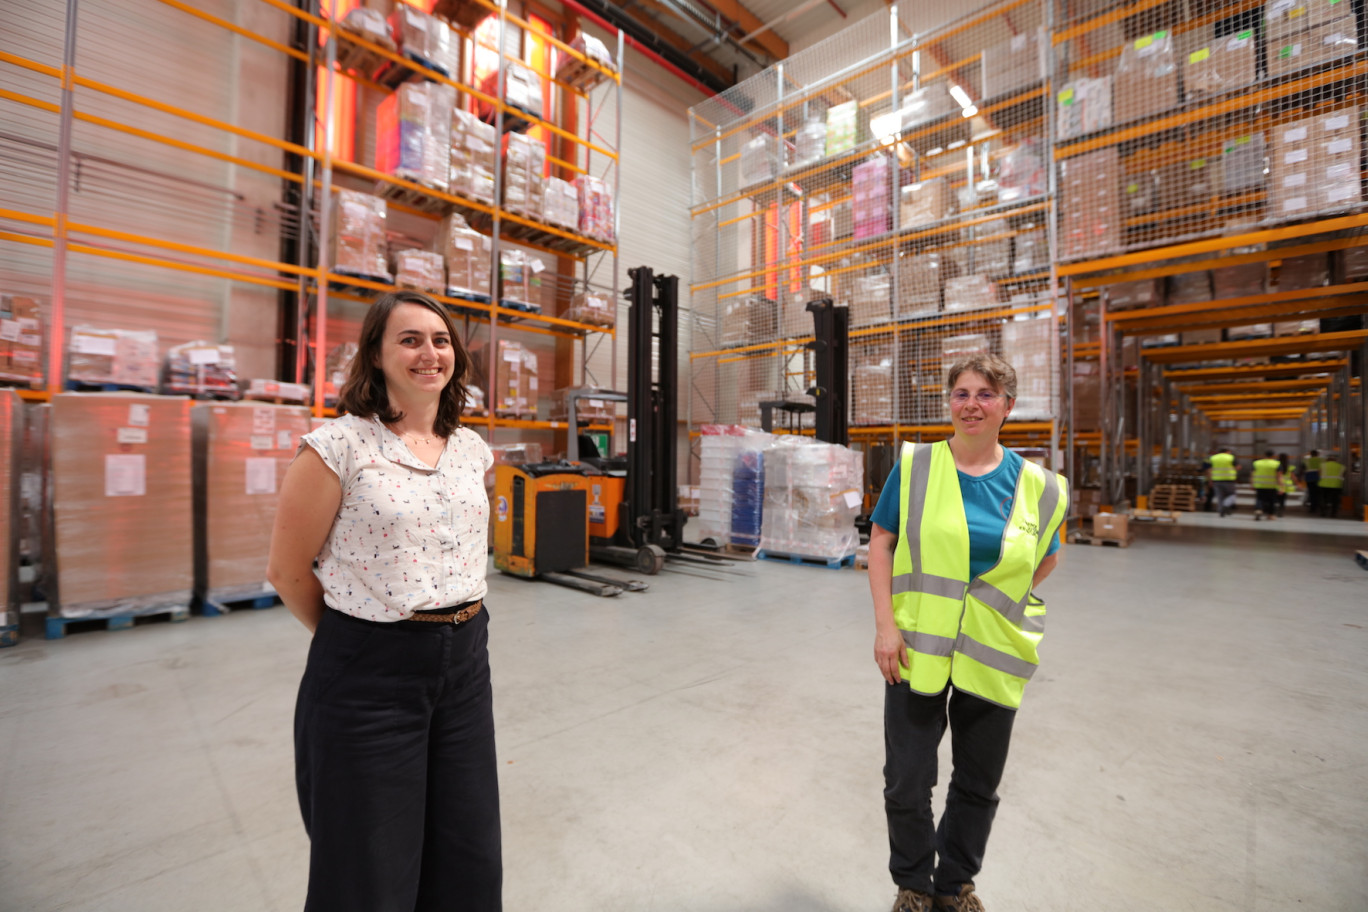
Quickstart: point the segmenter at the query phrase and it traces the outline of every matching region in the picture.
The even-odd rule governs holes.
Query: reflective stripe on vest
[[[1211,481],[1236,481],[1235,457],[1228,453],[1217,453],[1208,458],[1211,465]]]
[[[1343,489],[1344,483],[1345,465],[1333,459],[1325,459],[1322,464],[1318,486],[1322,488]]]
[[[1276,459],[1265,458],[1257,460],[1253,463],[1253,470],[1251,478],[1251,485],[1257,489],[1278,489],[1278,475],[1280,464]]]
[[[1018,708],[1024,686],[1038,665],[1037,648],[1044,631],[1045,604],[1030,593],[1030,581],[1067,512],[1067,489],[1062,478],[1026,461],[1017,482],[1011,515],[1005,524],[998,563],[975,579],[969,580],[969,531],[953,456],[946,442],[935,444],[905,444],[899,466],[901,476],[900,535],[895,549],[892,585],[894,614],[907,648],[904,677],[915,692],[939,694],[949,681],[961,689],[1010,708]]]

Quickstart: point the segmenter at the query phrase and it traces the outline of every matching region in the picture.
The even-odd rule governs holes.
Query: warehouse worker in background
[[[1208,459],[1209,465],[1208,478],[1214,490],[1219,516],[1223,517],[1234,512],[1236,493],[1237,463],[1228,446],[1223,446]]]
[[[1321,469],[1323,461],[1317,449],[1311,449],[1308,455],[1302,458],[1302,480],[1306,486],[1306,505],[1308,510],[1314,514],[1319,511],[1319,482]]]
[[[314,634],[295,709],[296,788],[311,846],[306,912],[451,909],[466,912],[499,912],[503,869],[485,598],[489,507],[483,480],[494,459],[486,442],[459,422],[467,400],[468,355],[446,309],[420,293],[401,292],[382,295],[364,317],[357,353],[339,397],[340,417],[305,436],[282,484],[267,573],[288,608]]]
[[[1284,516],[1289,495],[1296,493],[1297,485],[1294,472],[1288,454],[1282,453],[1278,455],[1280,477],[1282,482],[1279,493],[1277,514],[1280,518]]]
[[[1254,461],[1251,478],[1256,497],[1255,521],[1262,519],[1273,520],[1277,512],[1279,495],[1283,486],[1279,461],[1275,458],[1273,450],[1265,450],[1264,457]]]
[[[872,518],[869,577],[876,622],[875,660],[884,679],[885,803],[890,845],[890,871],[898,890],[893,911],[984,910],[972,883],[982,865],[1017,708],[1025,685],[1038,665],[1037,648],[1044,632],[1045,604],[1032,592],[1057,566],[1058,532],[1068,508],[1067,482],[997,443],[1000,428],[1014,406],[1018,382],[1014,368],[996,356],[981,353],[956,362],[949,370],[947,388],[954,436],[934,444],[904,444],[900,462],[886,482]],[[939,830],[932,815],[931,796],[937,781],[937,751],[948,721],[955,760]]]
[[[1318,484],[1318,499],[1321,515],[1333,518],[1337,517],[1344,484],[1345,465],[1338,460],[1335,452],[1331,452],[1323,459]]]

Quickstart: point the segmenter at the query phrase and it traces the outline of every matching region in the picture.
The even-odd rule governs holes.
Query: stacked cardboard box
[[[1326,253],[1289,257],[1283,260],[1279,269],[1278,290],[1283,291],[1308,289],[1321,287],[1329,283],[1330,275]]]
[[[903,185],[900,189],[900,227],[904,229],[913,228],[938,222],[954,214],[954,199],[947,182],[944,178],[935,178],[927,181]]]
[[[882,154],[874,154],[869,159],[854,167],[852,174],[852,201],[854,228],[853,237],[859,239],[875,236],[888,232],[891,226],[891,175],[889,158]]]
[[[1060,165],[1061,218],[1060,253],[1062,259],[1074,259],[1109,254],[1118,249],[1121,243],[1121,219],[1118,152],[1116,148],[1107,148],[1065,159]]]
[[[968,268],[975,273],[992,276],[1003,276],[1010,273],[1012,262],[1012,244],[1013,232],[1008,219],[993,219],[963,229],[962,236],[964,240],[972,242],[966,246],[969,257]]]
[[[1053,376],[1057,362],[1055,322],[1050,314],[1005,322],[1002,328],[1002,356],[1017,372],[1017,396],[1012,414],[1014,418],[1025,420],[1047,420],[1054,416],[1054,403],[1052,394]]]
[[[0,540],[7,544],[0,548],[0,646],[9,646],[17,642],[20,619],[20,602],[18,588],[19,541],[23,533],[21,521],[21,450],[24,434],[24,404],[13,390],[0,390]]]
[[[504,135],[504,181],[503,188],[504,206],[511,211],[530,218],[541,219],[543,210],[545,181],[546,148],[543,142],[519,133],[509,133]]]
[[[977,274],[947,279],[944,290],[944,311],[955,312],[995,307],[1000,302],[997,284],[987,275]]]
[[[193,582],[190,399],[126,393],[64,393],[53,397],[50,427],[51,483],[55,561],[51,611],[64,618],[149,613],[189,604]]]
[[[800,168],[820,161],[825,155],[827,128],[821,114],[814,114],[799,128],[794,137],[794,148],[788,164],[790,169]]]
[[[376,170],[443,191],[449,190],[451,146],[451,124],[456,97],[454,87],[442,83],[406,82],[382,101],[376,111]]]
[[[504,72],[504,102],[507,106],[539,119],[543,116],[543,100],[539,76],[527,66],[516,60],[508,60]],[[480,87],[483,93],[492,97],[498,97],[498,71],[492,70],[484,79]],[[478,106],[480,117],[488,123],[494,123],[497,115],[492,105],[480,100]],[[518,115],[505,110],[503,114],[505,127],[521,128],[527,121]]]
[[[1099,363],[1092,361],[1074,361],[1071,393],[1073,416],[1079,430],[1096,430],[1100,428],[1102,397],[1102,388]]]
[[[1211,272],[1204,270],[1168,276],[1168,304],[1193,304],[1212,301],[1212,285]]]
[[[71,330],[68,352],[68,378],[74,382],[100,385],[109,384],[140,387],[150,391],[157,389],[160,363],[156,331],[135,331],[97,328],[81,325]]]
[[[275,517],[279,486],[302,436],[310,432],[310,411],[305,407],[250,403],[214,403],[194,406],[191,413],[194,447],[195,594],[217,604],[273,593],[264,576],[269,554],[269,533]]]
[[[329,352],[325,361],[325,374],[324,393],[325,401],[335,402],[339,392],[345,384],[349,376],[352,364],[358,351],[357,342],[347,341],[334,346]]]
[[[435,294],[443,294],[447,285],[446,278],[445,259],[441,254],[430,251],[411,249],[405,249],[394,252],[394,266],[395,284],[402,287]]]
[[[571,305],[565,315],[566,319],[587,324],[612,328],[616,322],[616,308],[610,295],[592,291],[582,291],[574,294]]]
[[[487,345],[472,350],[477,376],[483,378],[494,377],[489,397],[489,405],[499,417],[527,418],[535,415],[539,396],[537,362],[535,353],[516,341],[500,339],[497,343],[494,365],[489,363],[491,350]]]
[[[538,256],[515,249],[500,249],[500,304],[537,312],[542,311],[542,285],[541,274],[546,267]]]
[[[985,99],[991,99],[1024,89],[1038,82],[1043,78],[1048,44],[1043,28],[1038,27],[1033,31],[1017,35],[1008,41],[985,50],[982,55],[983,75],[983,95]]]
[[[1122,123],[1167,111],[1178,103],[1178,67],[1174,41],[1169,31],[1165,30],[1140,37],[1123,46],[1115,75],[1115,122]]]
[[[42,304],[38,298],[20,295],[0,294],[0,378],[17,384],[37,387],[43,384],[43,339]]]
[[[1112,87],[1112,76],[1104,76],[1096,78],[1074,78],[1057,93],[1057,131],[1060,139],[1074,138],[1110,127],[1113,122]]]
[[[338,193],[332,209],[331,258],[334,272],[368,278],[387,283],[392,279],[387,269],[386,200],[367,194],[342,188]]]
[[[594,395],[604,391],[591,387],[569,387],[555,390],[552,396],[549,416],[551,420],[569,420],[569,397],[573,394],[577,396],[576,405],[576,421],[612,422],[616,416],[616,402]]]
[[[920,126],[950,115],[958,113],[962,110],[949,91],[949,83],[943,79],[926,85],[907,93],[899,110],[900,129],[905,132],[914,130]]]
[[[1358,107],[1348,107],[1329,113],[1284,124],[1274,129],[1271,147],[1271,189],[1268,213],[1271,220],[1297,219],[1325,211],[1341,209],[1361,202],[1360,137],[1360,112]]]
[[[1220,171],[1223,194],[1230,194],[1248,191],[1261,191],[1265,189],[1266,148],[1263,132],[1252,132],[1226,141],[1222,147]]]
[[[1012,203],[1043,196],[1048,192],[1048,158],[1043,141],[1033,137],[1028,137],[1011,147],[1001,159],[997,176],[997,203],[1002,204]]]
[[[1214,298],[1219,299],[1257,295],[1265,293],[1266,263],[1257,262],[1216,268],[1211,271]]]
[[[1270,0],[1265,9],[1267,41],[1268,72],[1272,78],[1352,55],[1356,52],[1358,28],[1352,4],[1338,0]]]
[[[1215,39],[1187,52],[1185,59],[1184,78],[1186,96],[1189,101],[1198,100],[1229,91],[1253,83],[1256,77],[1257,37],[1253,28]]]
[[[1047,229],[1042,228],[1019,230],[1014,239],[1012,273],[1019,276],[1049,269],[1050,261]]]
[[[411,5],[397,4],[390,15],[390,22],[393,38],[405,54],[418,59],[425,64],[434,66],[449,77],[459,71],[459,40],[448,25],[442,20],[424,13]]]
[[[947,259],[935,250],[925,253],[915,254],[900,252],[898,279],[897,319],[933,314],[940,311],[942,290],[946,280],[953,271]]]
[[[224,399],[238,399],[235,352],[231,345],[195,341],[172,347],[168,351],[165,359],[161,389],[164,394],[208,395]]]
[[[764,455],[764,499],[760,546],[767,553],[835,560],[853,556],[860,539],[854,522],[863,504],[863,455],[844,446],[790,436],[775,439]]]
[[[445,218],[440,225],[436,241],[438,249],[445,258],[447,271],[447,293],[452,296],[488,301],[491,294],[490,269],[491,245],[490,238],[471,229],[461,214],[453,213]]]
[[[497,137],[494,126],[483,122],[473,114],[457,108],[452,113],[449,186],[451,192],[490,204],[494,203],[495,181],[498,153]]]
[[[577,231],[579,227],[578,193],[574,186],[568,181],[552,177],[546,183],[543,213],[543,220],[549,224]]]
[[[579,229],[582,234],[595,239],[611,243],[615,240],[615,227],[614,202],[612,190],[604,180],[589,176],[580,176],[574,181],[578,196],[579,218]]]
[[[843,286],[849,289],[849,296],[846,303],[849,309],[849,324],[851,328],[864,327],[888,322],[891,316],[892,288],[892,276],[882,267],[868,274],[858,276]]]

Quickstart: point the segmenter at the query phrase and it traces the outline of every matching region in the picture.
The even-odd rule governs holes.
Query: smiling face
[[[955,434],[965,438],[978,438],[987,435],[995,440],[1003,423],[1011,412],[1013,401],[996,389],[987,378],[975,371],[963,371],[956,379],[949,395],[951,418]]]
[[[387,319],[376,364],[382,371],[391,400],[417,397],[438,396],[452,378],[455,358],[448,328],[440,316],[427,307],[412,303],[401,303],[392,310]]]

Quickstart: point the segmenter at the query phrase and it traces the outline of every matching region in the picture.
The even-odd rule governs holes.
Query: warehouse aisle
[[[1239,910],[1368,908],[1368,618],[1363,611],[1367,575],[1350,560],[1364,527],[1340,522],[1321,535],[1278,531],[1247,520],[1229,528],[1145,527],[1131,548],[1071,546],[1043,593],[1051,605],[1044,660],[1022,711],[980,892],[993,910]],[[881,806],[881,686],[871,659],[872,633],[864,573],[761,563],[726,581],[673,572],[660,576],[648,595],[606,600],[502,577],[492,581],[492,636],[505,811],[506,907],[513,912],[870,912],[890,904]],[[0,910],[296,910],[302,905],[307,849],[292,791],[290,720],[307,637],[282,609],[45,642],[32,638],[0,654]]]

